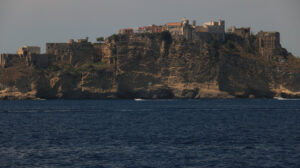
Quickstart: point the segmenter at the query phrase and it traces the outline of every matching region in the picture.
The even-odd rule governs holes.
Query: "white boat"
[[[274,97],[274,99],[279,100],[289,100],[286,98],[278,97]]]
[[[134,101],[143,101],[143,99],[139,98],[135,98]]]
[[[278,97],[274,97],[274,99],[279,100],[295,100],[299,101],[300,99],[298,98],[286,98]]]

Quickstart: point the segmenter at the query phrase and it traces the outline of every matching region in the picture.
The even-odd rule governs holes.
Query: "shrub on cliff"
[[[95,40],[98,40],[96,41],[100,43],[104,41],[104,37],[99,37]]]
[[[167,44],[171,44],[172,42],[172,37],[169,31],[163,31],[161,34],[161,40],[166,42]]]
[[[110,38],[109,42],[110,41],[112,40],[116,42],[119,41],[119,35],[115,34],[111,35],[113,36],[110,36],[109,40]]]

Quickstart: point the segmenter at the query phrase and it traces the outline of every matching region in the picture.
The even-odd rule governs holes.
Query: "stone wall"
[[[26,60],[25,56],[16,54],[1,54],[0,57],[0,66],[2,67],[6,67],[10,66],[14,63],[20,62],[24,62],[25,64]]]
[[[85,41],[80,41],[76,42],[72,41],[68,43],[46,43],[46,54],[53,55],[55,56],[56,60],[57,61],[62,62],[66,62],[71,64],[74,65],[78,63],[83,60],[87,61],[97,61],[101,60],[102,55],[101,52],[101,44],[93,45],[92,43]]]
[[[50,65],[51,62],[55,60],[55,57],[53,55],[45,54],[32,54],[26,57],[26,59],[27,65],[33,65],[40,68],[45,68]]]
[[[280,43],[280,33],[278,32],[264,32],[262,31],[258,33],[259,45],[260,48],[271,49],[279,48],[281,46]]]
[[[46,43],[46,54],[59,55],[64,54],[68,52],[70,52],[70,43]]]
[[[9,54],[1,54],[0,57],[0,66],[5,68],[13,65],[14,64],[25,64],[29,66],[34,66],[38,67],[43,68],[47,67],[55,58],[53,55],[45,54],[31,54],[27,55]]]
[[[210,41],[213,39],[212,34],[207,32],[193,32],[192,35],[192,39],[195,41],[201,41],[201,40],[209,42]]]
[[[258,44],[259,50],[262,56],[270,57],[275,55],[279,55],[280,53],[281,48],[280,39],[280,33],[278,32],[265,32],[261,31],[257,34]]]
[[[226,31],[229,33],[236,34],[236,35],[241,37],[244,38],[249,38],[251,34],[251,30],[250,27],[245,27],[237,28],[234,26],[230,28]]]
[[[218,20],[216,23],[215,21],[205,22],[202,26],[205,28],[207,28],[208,32],[215,33],[225,33],[225,21],[223,20]]]
[[[40,47],[36,46],[26,46],[19,48],[19,50],[17,52],[17,54],[22,55],[38,54],[40,54]]]

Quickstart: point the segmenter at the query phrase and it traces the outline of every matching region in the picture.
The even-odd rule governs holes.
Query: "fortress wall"
[[[53,55],[55,56],[55,60],[61,62],[66,62],[72,64],[72,65],[77,63],[81,61],[82,60],[95,60],[100,59],[101,55],[99,51],[99,47],[95,47],[89,42],[85,41],[81,41],[79,42],[59,43],[47,43],[46,46],[46,54]],[[90,58],[88,59],[83,59],[85,58]]]
[[[280,42],[280,36],[279,32],[259,32],[258,35],[259,43],[259,47],[262,48],[268,48],[272,49],[273,48],[277,48],[281,47]]]
[[[280,37],[280,33],[278,32],[264,32],[262,31],[257,34],[258,41],[258,45],[260,53],[263,56],[270,57],[274,55],[279,55],[281,51]]]
[[[242,28],[236,29],[234,33],[239,36],[244,37],[242,38],[246,38],[250,37],[251,34],[250,27],[248,28]]]
[[[68,43],[46,43],[46,54],[60,55],[66,53],[64,52],[68,52],[70,49],[70,44]]]
[[[20,62],[24,61],[25,63],[25,57],[21,56],[23,55],[13,54],[1,54],[0,59],[0,64],[2,67],[6,67],[10,66],[14,63],[16,62]]]
[[[1,54],[0,57],[0,66],[3,67],[7,67],[12,66],[12,65],[17,63],[21,63],[25,64],[29,66],[32,65],[40,67],[46,67],[54,60],[54,56],[53,55],[45,54],[31,54],[24,56],[26,55],[12,54]]]
[[[55,57],[53,55],[45,54],[32,54],[30,55],[26,58],[26,60],[28,65],[33,65],[37,67],[44,68],[50,65],[51,62],[55,60]]]
[[[213,38],[211,33],[207,32],[192,32],[192,39],[196,41],[198,41],[202,40],[210,42],[208,41],[212,41]]]

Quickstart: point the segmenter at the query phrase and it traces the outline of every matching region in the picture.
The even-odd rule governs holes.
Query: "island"
[[[197,26],[195,20],[191,23],[185,18],[178,22],[171,22],[164,25],[154,25],[122,29],[117,33],[106,38],[98,37],[96,43],[89,42],[88,38],[76,40],[72,39],[65,43],[46,43],[46,53],[41,53],[39,46],[25,46],[19,49],[16,54],[10,54],[4,53],[0,55],[0,99],[4,100],[43,99],[171,99],[233,98],[272,98],[276,97],[293,98],[300,98],[300,59],[294,56],[280,45],[280,32],[269,32],[261,31],[256,34],[252,33],[250,27],[242,28],[232,27],[225,31],[225,20],[210,21]]]

